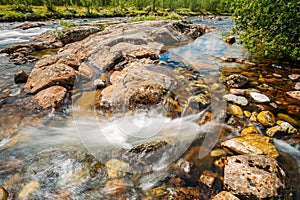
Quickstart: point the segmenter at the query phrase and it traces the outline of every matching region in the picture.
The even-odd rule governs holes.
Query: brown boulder
[[[57,85],[70,89],[72,88],[75,80],[75,74],[74,69],[64,64],[55,64],[45,67],[35,67],[32,71],[24,87],[25,92],[34,94],[44,89]]]
[[[33,97],[37,102],[40,107],[44,109],[51,108],[57,108],[63,105],[63,102],[66,95],[67,91],[64,87],[58,86],[53,86],[51,87],[46,89],[39,92]]]
[[[226,158],[228,162],[225,166],[224,171],[224,182],[225,188],[233,194],[247,198],[254,197],[258,199],[277,197],[281,194],[283,188],[286,188],[283,180],[285,176],[285,172],[281,169],[276,160],[262,155],[240,155]]]

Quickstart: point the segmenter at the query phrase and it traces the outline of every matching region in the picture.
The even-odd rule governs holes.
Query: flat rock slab
[[[63,103],[65,97],[67,93],[67,91],[64,87],[60,86],[53,86],[51,87],[41,91],[34,96],[34,98],[38,103],[38,105],[44,109],[51,108],[55,108],[60,107]]]
[[[274,157],[274,158],[279,156],[279,154],[276,148],[273,143],[273,139],[269,137],[250,134],[252,135],[247,135],[240,137],[235,138],[225,141],[221,144],[223,148],[224,147],[227,148],[239,154],[251,154],[262,155],[266,155],[270,157]]]
[[[255,197],[255,199],[261,199],[265,198],[278,197],[285,186],[283,179],[285,175],[284,171],[280,167],[275,159],[271,158],[261,155],[240,155],[226,158],[228,162],[225,166],[224,173],[224,184],[226,189],[235,195],[242,196],[246,198]]]

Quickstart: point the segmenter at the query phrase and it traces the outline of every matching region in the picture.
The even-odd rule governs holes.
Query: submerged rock
[[[22,189],[18,196],[19,199],[21,200],[30,199],[30,195],[34,192],[39,189],[40,185],[40,183],[36,181],[32,181],[32,182],[27,183]]]
[[[230,76],[226,78],[226,82],[228,86],[235,88],[239,88],[242,87],[248,83],[248,78],[242,75],[237,74],[234,74],[230,75]]]
[[[257,120],[263,125],[268,127],[272,126],[276,123],[275,118],[275,117],[272,112],[268,111],[264,111],[260,112],[257,116]]]
[[[242,108],[236,105],[231,105],[229,109],[229,110],[231,113],[232,114],[236,116],[242,117],[243,115],[243,110],[241,109]]]
[[[239,198],[238,198],[234,195],[232,193],[225,191],[223,191],[217,194],[217,195],[212,198],[212,200],[239,200]]]
[[[300,90],[300,82],[297,82],[294,87],[296,91],[297,90]]]
[[[223,96],[223,99],[227,101],[231,101],[232,102],[240,105],[245,106],[248,104],[248,100],[245,97],[239,96],[232,94],[227,94]]]
[[[300,91],[290,91],[286,93],[291,97],[295,99],[300,100]]]
[[[130,171],[130,167],[128,163],[122,161],[117,159],[110,159],[105,165],[107,169],[108,176],[109,178],[113,178],[124,177]]]
[[[256,102],[261,103],[265,103],[270,102],[270,98],[267,96],[263,94],[256,92],[250,92],[250,95]]]
[[[201,196],[200,192],[198,187],[174,187],[176,188],[172,188],[168,189],[168,193],[167,194],[163,199],[188,199],[198,200],[202,199]]]
[[[241,133],[241,137],[242,136],[253,134],[257,134],[255,135],[259,134],[259,132],[256,127],[252,126],[251,126],[244,128]]]
[[[204,171],[201,175],[199,179],[199,182],[209,187],[209,188],[213,188],[214,184],[215,181],[218,175],[217,173],[214,173],[210,171]]]
[[[300,74],[292,74],[288,76],[291,80],[295,81],[299,79],[300,78]]]
[[[275,159],[271,158],[261,155],[240,155],[226,158],[228,162],[225,166],[224,171],[224,184],[226,189],[232,193],[239,196],[246,198],[254,197],[258,199],[277,197],[281,195],[283,190],[285,187],[284,181],[285,173],[280,167]]]
[[[9,194],[1,185],[0,187],[0,200],[7,200],[9,196]]]
[[[281,133],[286,134],[295,134],[297,133],[297,129],[295,129],[292,125],[287,122],[281,122],[279,125],[269,128],[266,132],[267,135],[271,137],[277,136],[281,134]]]
[[[275,146],[274,147],[273,139],[265,136],[250,134],[251,135],[246,135],[241,137],[237,137],[223,142],[221,144],[222,147],[230,150],[239,154],[249,154],[262,155],[266,155],[270,157],[274,157],[275,158],[279,156],[279,154]]]

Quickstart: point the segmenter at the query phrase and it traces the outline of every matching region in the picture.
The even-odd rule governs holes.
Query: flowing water
[[[250,57],[240,44],[229,45],[222,41],[223,35],[229,32],[232,26],[230,18],[225,18],[221,20],[202,20],[198,18],[190,18],[195,23],[204,23],[218,27],[220,31],[209,33],[182,47],[173,48],[162,53],[160,59],[166,63],[169,68],[190,67],[199,73],[210,88],[215,87],[221,88],[214,95],[214,90],[209,91],[216,97],[210,108],[215,116],[220,116],[216,120],[199,127],[195,122],[205,113],[190,115],[177,119],[172,119],[162,116],[159,110],[141,111],[119,117],[114,115],[112,118],[96,117],[89,108],[95,95],[95,91],[75,91],[72,105],[60,111],[53,111],[44,116],[34,112],[18,109],[18,103],[23,102],[24,96],[20,95],[22,86],[13,83],[13,74],[20,70],[29,73],[34,64],[15,65],[9,61],[5,55],[0,55],[0,103],[1,109],[0,124],[0,183],[12,194],[11,199],[20,198],[27,193],[31,194],[32,199],[103,199],[110,198],[121,193],[123,198],[134,199],[140,199],[145,196],[145,192],[169,178],[173,172],[167,167],[183,156],[187,158],[193,158],[194,164],[201,169],[212,169],[215,158],[206,156],[218,141],[224,121],[226,106],[219,97],[226,93],[225,88],[221,79],[225,75],[232,72],[253,74],[253,82],[258,79],[259,73],[278,73],[283,74],[283,82],[270,84],[278,91],[278,95],[274,97],[274,101],[282,103],[281,111],[285,113],[289,105],[300,105],[296,102],[285,100],[281,92],[282,88],[291,89],[292,84],[285,84],[286,77],[292,72],[290,67],[277,64],[273,67],[247,67],[234,63],[225,63],[216,57],[227,55],[242,58]],[[170,145],[163,148],[164,152],[156,152],[160,157],[153,162],[139,168],[144,174],[140,175],[135,171],[127,170],[126,165],[122,170],[132,175],[123,177],[114,182],[109,179],[109,170],[105,169],[104,164],[111,159],[123,158],[119,151],[123,152],[142,142],[157,141],[167,141]],[[17,23],[0,23],[0,49],[10,45],[29,41],[30,37],[60,26],[49,22],[49,25],[24,31],[19,29],[14,29]],[[296,159],[290,170],[295,170],[295,177],[299,177],[298,172],[300,164],[299,146],[290,144],[282,140],[276,140],[275,143],[279,150],[289,156]],[[199,146],[192,141],[198,137],[202,138],[202,143],[207,145],[199,151]],[[199,68],[197,63],[203,63],[210,67]],[[294,117],[299,124],[300,116],[296,113]],[[136,165],[135,160],[128,160],[131,166]],[[121,184],[117,181],[122,181],[122,187],[116,189],[115,185]],[[205,190],[205,196],[210,197],[210,190]],[[196,157],[191,151],[198,148]],[[210,134],[209,138],[204,134]],[[235,134],[234,130],[231,134]]]

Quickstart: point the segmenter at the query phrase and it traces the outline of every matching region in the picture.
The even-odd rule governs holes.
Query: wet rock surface
[[[260,155],[241,155],[239,156],[233,156],[227,158],[228,162],[225,166],[224,171],[224,184],[226,189],[232,193],[239,196],[243,196],[245,198],[255,198],[259,199],[277,197],[283,195],[283,190],[285,187],[284,180],[285,174],[278,164],[275,159]]]
[[[273,143],[273,139],[265,136],[254,135],[250,134],[251,135],[246,135],[241,137],[237,137],[226,141],[221,144],[222,146],[231,150],[239,154],[251,154],[262,155],[266,155],[270,157],[274,157],[275,158],[279,156],[279,153]]]
[[[37,101],[38,105],[43,109],[53,108],[57,108],[61,107],[64,103],[64,100],[67,93],[67,91],[64,87],[60,86],[54,86],[50,87],[37,93],[33,98]]]

